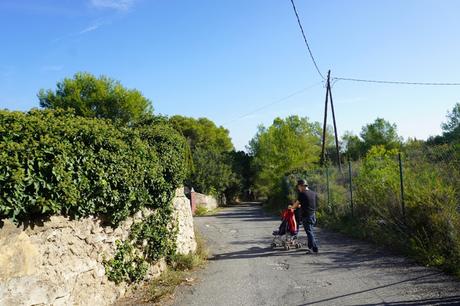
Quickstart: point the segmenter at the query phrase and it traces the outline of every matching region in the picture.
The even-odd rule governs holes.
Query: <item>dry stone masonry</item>
[[[190,206],[190,200],[185,196],[183,188],[178,188],[173,202],[174,208],[174,218],[180,222],[178,222],[179,232],[176,242],[177,248],[177,252],[181,254],[187,254],[191,252],[195,252],[197,247],[195,237],[193,220],[192,213]]]
[[[197,192],[193,192],[192,194],[193,200],[195,203],[196,207],[203,207],[207,209],[208,210],[213,210],[217,208],[218,207],[218,203],[217,199],[212,196],[198,193]]]
[[[8,220],[3,220],[3,226],[0,230],[0,305],[102,305],[110,305],[117,299],[123,296],[127,288],[126,284],[117,285],[107,279],[103,262],[104,258],[111,258],[116,251],[115,240],[127,240],[132,222],[139,222],[152,212],[145,211],[137,213],[132,217],[123,222],[115,229],[101,225],[100,219],[88,218],[77,220],[70,220],[62,216],[53,216],[41,225],[18,227]],[[174,216],[179,222],[179,232],[176,243],[178,252],[184,254],[195,251],[196,246],[189,200],[185,196],[182,189],[177,189],[174,201]],[[147,278],[157,277],[166,267],[165,260],[161,260],[155,265],[151,266]]]

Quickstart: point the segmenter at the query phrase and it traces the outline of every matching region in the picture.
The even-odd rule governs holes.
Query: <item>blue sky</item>
[[[206,117],[227,128],[237,149],[243,149],[256,132],[259,124],[269,125],[276,116],[301,115],[316,121],[322,121],[325,89],[308,56],[289,0],[10,0],[0,0],[0,108],[27,110],[38,105],[37,93],[40,88],[55,88],[56,82],[79,71],[86,71],[98,75],[103,74],[118,80],[127,87],[138,89],[152,101],[156,113],[169,115],[178,114],[195,117]],[[460,2],[455,0],[390,0],[384,1],[350,0],[313,1],[297,0],[296,4],[314,55],[323,74],[332,69],[332,76],[427,82],[460,82]],[[339,133],[349,130],[359,134],[362,126],[380,116],[397,125],[399,133],[404,137],[424,138],[441,133],[440,126],[446,114],[460,99],[460,87],[426,87],[366,84],[339,81],[333,87]]]

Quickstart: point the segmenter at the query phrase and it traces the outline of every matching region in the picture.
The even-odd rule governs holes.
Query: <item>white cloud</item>
[[[96,24],[89,26],[79,32],[78,34],[83,34],[97,30],[101,25],[102,24]]]
[[[122,11],[129,10],[127,9],[131,8],[134,3],[135,0],[89,0],[91,1],[91,5],[98,8],[107,8]]]
[[[92,32],[98,29],[102,26],[109,24],[111,24],[109,22],[97,21],[77,32],[72,33],[56,38],[51,41],[54,43],[56,43],[69,39]]]

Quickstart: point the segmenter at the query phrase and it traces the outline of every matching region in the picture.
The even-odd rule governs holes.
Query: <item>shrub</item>
[[[161,120],[152,124],[140,124],[135,127],[117,126],[107,120],[79,117],[61,110],[34,110],[28,113],[0,111],[0,218],[7,217],[19,221],[42,218],[55,214],[63,214],[75,218],[97,215],[112,225],[116,225],[127,217],[143,208],[155,209],[153,213],[142,222],[132,224],[129,240],[117,242],[117,250],[114,258],[104,261],[108,277],[115,282],[140,280],[147,271],[148,263],[173,255],[175,251],[176,226],[170,222],[172,213],[171,201],[176,187],[184,180],[186,143],[183,137]]]
[[[123,281],[134,282],[141,280],[144,276],[148,269],[148,264],[142,256],[139,250],[135,248],[132,244],[127,241],[122,242],[118,240],[116,242],[117,250],[113,258],[107,261],[104,261],[107,277],[111,280],[118,284]]]
[[[7,217],[19,220],[41,218],[54,214],[63,214],[78,218],[90,215],[103,215],[109,223],[116,224],[143,207],[160,208],[168,206],[175,187],[183,180],[184,173],[182,169],[184,140],[176,133],[166,134],[166,127],[145,127],[141,128],[115,127],[110,121],[80,117],[61,111],[42,111],[34,110],[28,113],[0,111],[0,217]]]
[[[398,151],[386,149],[382,146],[373,147],[364,159],[354,164],[352,172],[353,185],[354,213],[352,218],[349,200],[349,180],[347,170],[343,175],[335,168],[329,168],[329,201],[328,201],[326,169],[296,171],[286,177],[280,186],[278,198],[285,202],[294,195],[288,193],[294,189],[297,178],[306,178],[312,189],[319,193],[320,201],[318,208],[318,222],[322,225],[382,244],[411,255],[422,263],[441,267],[460,276],[460,171],[457,147],[444,145],[437,147],[427,146],[407,147],[402,155],[405,196],[405,215],[403,214],[400,184],[400,176],[398,160]]]
[[[439,155],[432,154],[432,148],[418,148],[414,150],[409,150],[403,157],[403,165],[405,196],[405,216],[402,212],[402,202],[401,198],[399,168],[396,151],[385,149],[381,147],[374,147],[363,161],[354,179],[355,193],[355,215],[352,232],[356,233],[359,227],[359,237],[364,237],[410,254],[421,262],[431,265],[440,266],[450,271],[460,275],[460,214],[458,210],[459,191],[458,186],[460,174],[455,164],[456,160],[443,158],[439,159]]]

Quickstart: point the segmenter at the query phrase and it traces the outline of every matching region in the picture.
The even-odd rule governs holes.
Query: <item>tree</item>
[[[460,103],[457,103],[453,108],[451,112],[448,112],[447,117],[448,121],[442,124],[443,136],[445,142],[450,143],[460,143]]]
[[[447,117],[448,121],[442,124],[442,128],[445,133],[449,133],[455,131],[460,125],[460,103],[456,103],[451,112],[448,112]]]
[[[200,118],[198,119],[176,115],[169,118],[169,123],[187,139],[190,148],[192,164],[190,166],[189,175],[185,183],[191,186],[199,192],[215,194],[220,197],[224,195],[230,200],[234,197],[235,193],[241,191],[241,175],[235,172],[234,162],[231,154],[233,151],[233,145],[229,136],[229,131],[225,128],[216,126],[216,124],[207,118]]]
[[[363,143],[359,137],[351,132],[347,131],[342,137],[342,142],[344,150],[344,152],[346,156],[353,160],[357,160],[361,157],[363,150]]]
[[[233,172],[230,157],[228,153],[222,153],[202,148],[196,148],[193,152],[193,160],[195,167],[190,180],[191,185],[198,191],[202,193],[215,195],[220,197],[224,194],[228,187],[236,183],[236,174]]]
[[[396,124],[392,124],[385,120],[381,118],[377,118],[374,122],[363,127],[360,135],[363,141],[362,146],[362,153],[366,153],[374,146],[380,145],[385,147],[385,149],[389,150],[394,149],[399,147],[402,140],[397,133],[397,128]]]
[[[170,123],[180,132],[186,137],[193,152],[194,148],[203,148],[217,152],[228,152],[234,149],[228,130],[222,127],[217,127],[215,123],[206,118],[200,118],[198,119],[177,115],[170,117]]]
[[[66,78],[62,81],[57,83],[56,91],[40,89],[38,96],[41,107],[46,108],[55,109],[59,108],[66,109],[73,109],[77,115],[87,117],[105,118],[130,124],[152,115],[153,109],[150,101],[141,94],[141,92],[135,89],[127,89],[119,82],[104,76],[97,78],[89,73],[79,72],[74,75],[73,78]]]
[[[264,195],[268,195],[278,189],[280,179],[289,172],[298,169],[308,167],[319,161],[321,146],[321,128],[318,122],[312,123],[305,117],[291,116],[284,119],[276,118],[270,127],[259,126],[258,132],[250,142],[249,149],[254,158],[253,162],[256,172],[255,185],[259,192]]]
[[[235,175],[235,179],[232,184],[227,187],[226,194],[226,198],[229,199],[235,198],[236,196],[241,195],[250,200],[249,194],[249,190],[252,191],[254,175],[255,175],[254,170],[252,164],[253,157],[247,153],[243,151],[233,151],[228,153],[232,163],[232,168]]]

